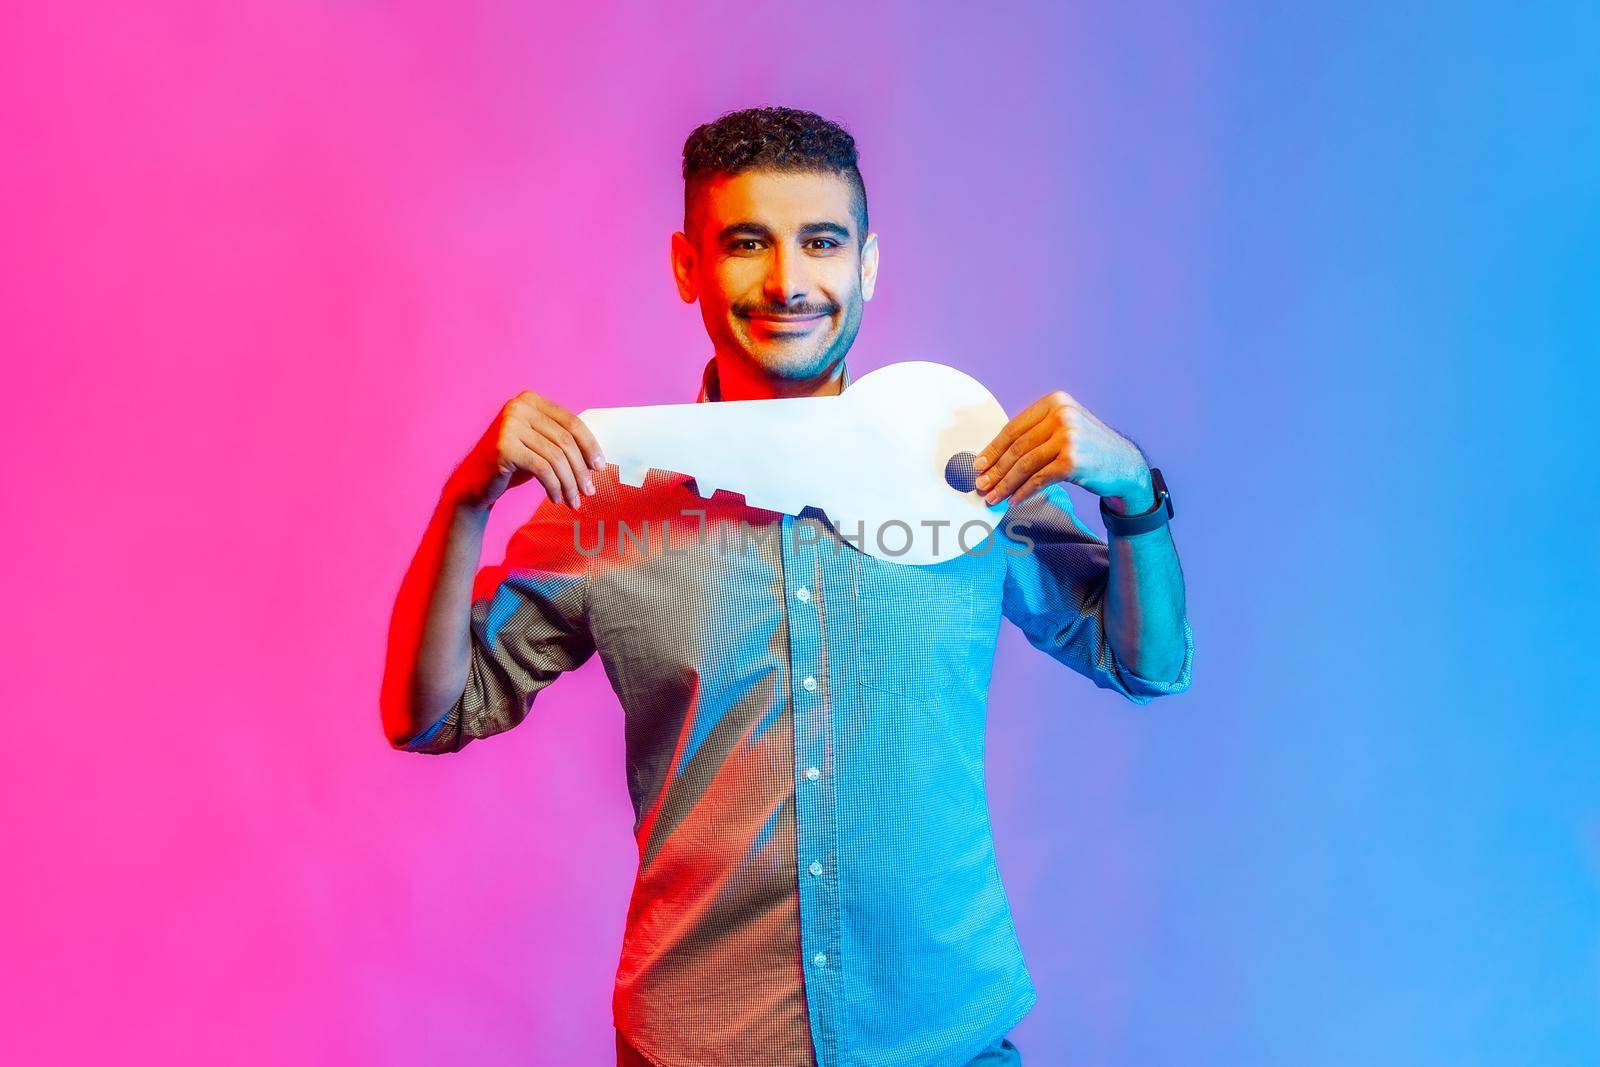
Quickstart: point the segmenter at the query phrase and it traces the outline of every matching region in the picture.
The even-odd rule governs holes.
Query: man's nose
[[[798,254],[780,245],[775,251],[765,281],[765,295],[771,303],[786,304],[802,300],[807,294],[806,284]]]

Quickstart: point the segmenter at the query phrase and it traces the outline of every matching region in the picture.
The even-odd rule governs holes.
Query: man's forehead
[[[770,170],[752,170],[733,175],[721,174],[714,176],[706,187],[706,225],[714,231],[740,221],[759,222],[776,229],[795,229],[813,222],[832,221],[853,232],[853,187],[843,176],[832,172],[789,172]]]

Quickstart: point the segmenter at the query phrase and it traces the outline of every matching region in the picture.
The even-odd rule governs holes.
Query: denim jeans
[[[1008,1038],[1003,1036],[978,1054],[966,1067],[1019,1067],[1022,1063],[1019,1050]],[[655,1067],[631,1047],[618,1031],[616,1035],[617,1051],[617,1067]]]

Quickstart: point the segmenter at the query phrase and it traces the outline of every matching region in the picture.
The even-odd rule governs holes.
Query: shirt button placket
[[[828,870],[822,861],[834,853],[831,783],[822,782],[820,770],[828,732],[827,695],[817,676],[821,666],[821,605],[815,600],[816,544],[796,545],[795,522],[816,521],[785,516],[782,541],[785,582],[789,590],[788,623],[791,679],[797,679],[792,703],[796,770],[804,766],[803,779],[816,784],[796,791],[798,856],[811,858],[800,886],[802,940],[814,970],[831,978],[828,982],[806,982],[806,996],[814,1002],[817,1031],[813,1036],[820,1063],[826,1067],[836,1061],[839,1012],[837,981],[838,967],[833,944],[838,928],[836,880],[822,877]]]

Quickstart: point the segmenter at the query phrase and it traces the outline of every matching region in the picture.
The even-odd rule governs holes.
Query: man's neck
[[[828,395],[836,395],[842,391],[845,362],[842,358],[833,366],[815,378],[805,379],[778,378],[761,372],[748,361],[736,356],[726,356],[719,352],[714,357],[720,400],[770,399]]]

